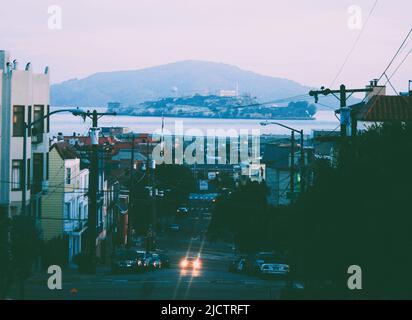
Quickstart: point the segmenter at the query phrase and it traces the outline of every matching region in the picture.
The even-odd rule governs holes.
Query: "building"
[[[117,136],[126,135],[131,133],[130,128],[124,127],[101,127],[100,130],[101,135],[105,137],[112,136],[116,137]]]
[[[337,110],[336,113],[340,113],[341,117],[346,115],[347,126],[346,135],[349,136],[356,136],[360,127],[366,123],[375,123],[390,122],[394,123],[407,122],[412,122],[412,96],[410,92],[410,86],[411,80],[409,83],[409,92],[393,96],[386,95],[386,87],[378,85],[378,80],[373,80],[367,88],[372,91],[368,92],[362,102],[348,107],[348,112],[342,112],[342,110]]]
[[[331,130],[313,130],[311,134],[311,140],[314,156],[319,159],[324,159],[330,161],[330,165],[334,165],[336,161],[337,148],[337,144],[340,138],[340,132]]]
[[[109,110],[111,110],[115,111],[119,109],[122,105],[120,102],[108,102],[107,105],[107,109]]]
[[[49,120],[46,116],[49,112],[49,75],[47,66],[43,73],[36,73],[32,71],[31,64],[27,63],[24,69],[19,69],[17,61],[10,62],[10,54],[6,51],[0,50],[0,164],[0,211],[4,214],[11,217],[21,213],[23,204],[26,212],[35,215],[34,211],[38,210],[42,191],[47,189],[47,183],[48,177],[47,164],[49,145],[48,147]],[[25,131],[27,134],[26,156],[27,162],[23,164],[23,143]],[[34,122],[38,121],[32,126],[33,130],[25,130],[25,124]]]
[[[301,169],[301,145],[295,145],[294,162],[294,168],[293,181],[291,177],[292,173],[291,166],[292,162],[291,151],[291,144],[280,143],[278,144],[268,144],[263,155],[262,163],[266,165],[266,177],[265,181],[269,189],[268,200],[269,204],[274,206],[289,205],[304,185],[302,181],[304,179],[307,185],[311,183],[309,167],[313,159],[313,148],[305,147],[304,150],[304,168]]]
[[[221,97],[237,97],[238,95],[238,94],[237,90],[219,90],[218,92],[218,96]]]
[[[290,181],[290,144],[267,144],[263,157],[262,162],[266,164],[266,183],[269,190],[268,199],[268,203],[273,206],[286,205],[290,203],[290,200],[287,195],[289,191]]]
[[[41,232],[41,236],[44,241],[48,241],[56,239],[64,239],[67,243],[67,262],[70,263],[76,255],[85,250],[88,209],[88,199],[87,195],[89,183],[89,169],[81,167],[81,161],[73,147],[67,143],[63,142],[59,142],[52,145],[49,155],[49,161],[50,187],[46,194],[42,197],[41,212],[38,218]]]
[[[247,163],[242,163],[240,164],[241,168],[241,171],[242,179],[246,181],[256,182],[260,183],[266,180],[266,164],[256,163],[245,162]]]
[[[351,107],[351,133],[356,135],[358,128],[358,122],[400,122],[412,122],[412,96],[388,96],[376,95],[365,101]]]
[[[139,152],[137,151],[133,151],[130,149],[121,149],[112,158],[112,168],[115,169],[125,169],[130,170],[132,155],[134,152],[134,161],[133,161],[135,169],[139,167],[147,162],[147,158]]]

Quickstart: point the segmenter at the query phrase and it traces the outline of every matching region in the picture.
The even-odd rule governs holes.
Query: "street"
[[[26,289],[26,299],[85,300],[83,299],[102,300],[112,299],[121,300],[193,300],[197,299],[220,300],[242,300],[246,299],[259,300],[279,299],[280,289],[285,286],[285,280],[263,279],[242,274],[228,272],[229,263],[234,258],[232,244],[224,243],[210,243],[204,240],[204,234],[210,222],[210,218],[198,212],[192,212],[187,217],[179,219],[181,227],[179,231],[174,233],[166,232],[158,237],[158,248],[170,257],[170,268],[138,273],[111,274],[110,268],[104,268],[94,276],[80,275],[72,271],[66,276],[63,270],[63,290],[50,290],[47,286],[47,275],[37,280],[29,279]],[[179,263],[184,256],[196,256],[199,252],[202,260],[202,268],[198,271],[187,270],[189,271],[180,270]]]

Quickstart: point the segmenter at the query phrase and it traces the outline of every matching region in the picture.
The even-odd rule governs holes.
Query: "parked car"
[[[189,209],[187,207],[183,206],[179,207],[177,210],[177,214],[180,215],[184,216],[188,215],[189,211]]]
[[[232,261],[229,266],[229,272],[233,272],[240,273],[245,272],[246,266],[246,259],[242,257],[240,258],[238,258]]]
[[[161,262],[160,255],[156,253],[147,253],[146,256],[146,258],[144,262],[144,267],[149,270],[158,269],[162,268],[162,264]]]
[[[169,226],[169,230],[172,232],[176,232],[180,231],[180,225],[176,224],[172,224]]]
[[[266,263],[262,264],[260,271],[261,276],[286,276],[289,272],[290,270],[289,265],[283,262],[279,261],[280,262]]]
[[[159,255],[161,263],[161,267],[164,268],[170,268],[170,261],[169,257],[165,254],[162,253],[160,254]]]
[[[284,260],[281,256],[276,254],[272,252],[259,252],[249,259],[247,260],[246,267],[246,272],[250,274],[255,274],[253,275],[261,274],[262,269],[262,265],[267,264],[275,263],[281,259]]]
[[[144,263],[148,256],[148,253],[145,251],[136,251],[136,252],[138,256],[137,267],[138,271],[142,271],[146,268],[144,268]]]
[[[111,267],[112,273],[116,273],[128,271],[129,272],[134,272],[138,271],[138,267],[139,261],[142,262],[139,259],[139,255],[137,251],[135,250],[118,250],[114,255],[112,259],[112,262]]]

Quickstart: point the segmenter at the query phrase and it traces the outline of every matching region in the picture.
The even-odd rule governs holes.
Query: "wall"
[[[64,195],[65,169],[64,162],[56,150],[52,149],[50,152],[49,169],[49,179],[50,187],[48,192],[42,197],[41,220],[41,226],[43,238],[45,240],[49,240],[63,235],[63,225]]]

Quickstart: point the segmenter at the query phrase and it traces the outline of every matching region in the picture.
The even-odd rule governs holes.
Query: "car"
[[[200,258],[201,257],[185,257],[180,261],[179,265],[182,270],[190,270],[188,269],[196,270],[200,270],[202,266],[202,262]]]
[[[172,224],[169,226],[169,230],[173,232],[177,232],[180,231],[180,225],[176,224]]]
[[[188,215],[189,211],[187,207],[184,207],[182,206],[177,209],[177,213],[178,215],[182,215],[184,216]]]
[[[138,255],[137,266],[138,271],[142,271],[146,268],[144,268],[144,263],[146,260],[148,256],[148,253],[145,251],[138,250],[140,251],[136,251],[137,255]]]
[[[111,267],[112,273],[116,273],[128,271],[129,272],[135,272],[137,271],[139,266],[139,262],[141,263],[138,252],[135,250],[127,249],[129,250],[120,250],[115,253],[112,259],[112,262]]]
[[[259,252],[249,259],[247,261],[246,267],[246,271],[247,273],[256,275],[261,273],[261,268],[263,264],[274,263],[278,261],[283,259],[282,257],[272,252]]]
[[[166,254],[163,253],[159,254],[159,255],[161,263],[161,267],[164,268],[169,268],[170,266],[170,261],[169,257]]]
[[[148,269],[158,269],[162,268],[162,264],[161,262],[160,255],[156,253],[148,253],[144,262],[144,267]]]
[[[286,276],[290,271],[289,265],[283,262],[278,261],[280,262],[265,263],[261,265],[260,270],[260,274],[263,276]]]
[[[244,272],[246,268],[245,269],[246,263],[246,259],[242,257],[240,258],[238,258],[232,261],[229,266],[229,272],[241,273]]]

